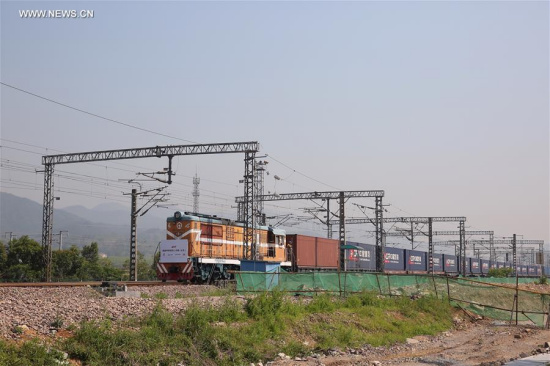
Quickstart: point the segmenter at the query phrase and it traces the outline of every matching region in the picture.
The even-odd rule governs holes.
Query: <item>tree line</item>
[[[108,258],[100,256],[98,242],[94,242],[79,249],[75,244],[68,249],[52,251],[52,281],[56,282],[67,281],[118,281],[129,280],[129,259],[125,262],[122,268],[114,266]],[[43,249],[40,243],[25,235],[6,244],[0,241],[0,280],[6,282],[40,282],[44,276],[44,264]],[[156,280],[156,274],[153,266],[147,263],[143,255],[138,252],[138,280]]]

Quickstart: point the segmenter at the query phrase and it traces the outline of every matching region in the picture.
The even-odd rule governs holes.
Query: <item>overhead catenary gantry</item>
[[[45,167],[44,176],[43,222],[42,231],[42,242],[45,272],[44,273],[44,281],[51,282],[52,241],[54,194],[53,196],[54,181],[53,177],[55,164],[61,164],[78,163],[156,157],[169,157],[168,179],[166,183],[170,184],[172,175],[171,162],[174,156],[232,153],[245,153],[245,160],[243,218],[245,223],[243,253],[243,257],[247,257],[249,246],[254,248],[256,243],[254,232],[255,225],[253,212],[254,196],[254,161],[255,155],[259,150],[259,142],[236,142],[232,143],[222,143],[160,146],[141,148],[109,150],[42,156],[42,163]]]
[[[465,258],[466,249],[465,242],[465,226],[466,217],[459,216],[455,217],[398,217],[382,218],[382,217],[374,219],[368,217],[364,218],[349,218],[345,220],[345,224],[354,224],[375,223],[380,222],[380,232],[378,226],[376,227],[377,237],[380,235],[382,242],[385,242],[385,233],[382,228],[382,223],[419,223],[428,224],[428,237],[429,241],[428,260],[428,271],[433,274],[433,232],[432,227],[434,222],[459,222],[460,244],[460,249],[461,257]],[[384,267],[383,252],[383,244],[379,247],[377,243],[377,271],[383,271]],[[461,273],[465,273],[465,261],[462,261],[462,269]]]
[[[340,246],[343,247],[346,241],[345,234],[345,204],[346,200],[350,198],[367,197],[375,197],[375,214],[376,218],[374,222],[378,232],[382,233],[383,228],[382,215],[383,208],[382,203],[382,198],[384,195],[384,190],[362,190],[358,191],[337,191],[290,193],[282,194],[259,195],[255,198],[258,202],[290,200],[325,200],[327,203],[327,217],[325,223],[327,226],[327,237],[332,238],[332,224],[339,224],[339,238]],[[332,214],[330,210],[330,200],[337,199],[339,207],[338,214],[338,220],[334,223],[331,219]],[[377,248],[381,248],[381,253],[383,250],[383,242],[381,234],[376,237]],[[245,197],[236,197],[236,202],[239,206],[239,212],[245,212],[240,207],[245,201]],[[344,263],[344,251],[340,250],[340,263]]]
[[[410,241],[414,250],[414,235],[421,235],[428,236],[428,233],[424,232],[420,230],[413,230],[411,222],[411,230],[402,230],[395,232],[390,232],[386,233],[386,236],[401,237],[406,237]],[[472,236],[476,235],[483,236],[489,236],[490,259],[493,260],[494,254],[494,247],[493,243],[494,237],[494,231],[486,231],[479,230],[475,231],[466,231],[463,233],[467,236]],[[460,236],[460,231],[433,231],[432,236]],[[460,252],[456,250],[457,246],[455,244],[455,254],[459,257]],[[406,235],[409,233],[410,237]]]
[[[511,239],[497,239],[489,240],[483,239],[467,240],[466,243],[473,246],[478,245],[483,246],[487,245],[491,245],[495,246],[497,245],[506,246],[507,248],[512,250],[512,261],[514,268],[514,272],[517,265],[517,245],[534,245],[539,247],[540,259],[540,264],[544,265],[543,260],[543,252],[544,240],[537,240],[517,239],[514,233]],[[457,242],[454,240],[449,241],[445,241],[436,243],[439,245],[456,245]]]

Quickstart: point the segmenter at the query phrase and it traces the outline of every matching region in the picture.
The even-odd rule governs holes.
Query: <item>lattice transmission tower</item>
[[[193,210],[194,213],[199,213],[199,199],[200,193],[199,189],[200,179],[195,173],[195,177],[193,179],[193,186],[194,186],[192,194],[194,199]]]

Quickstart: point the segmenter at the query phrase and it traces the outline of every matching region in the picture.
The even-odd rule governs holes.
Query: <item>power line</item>
[[[303,173],[295,169],[280,161],[274,157],[270,154],[267,154],[267,158],[273,159],[273,160],[289,169],[298,174],[306,178],[323,185],[337,190],[341,189],[322,182]]]
[[[90,112],[79,108],[73,107],[69,105],[28,91],[0,81],[0,84],[13,89],[32,96],[64,107],[70,109],[101,119],[124,126],[130,128],[138,130],[160,136],[181,141],[192,143],[199,143],[194,141],[182,139],[140,127],[135,126],[127,123],[122,122]]]
[[[49,150],[64,153],[68,153],[68,152],[61,150],[54,149],[36,145],[20,142],[3,138],[0,138],[0,140],[16,144],[42,149],[47,151]],[[114,167],[91,162],[84,163],[108,169],[112,169],[121,171],[126,172],[135,173],[135,170],[132,170]],[[203,178],[203,181],[208,182],[216,183],[217,184],[230,186],[238,189],[238,185],[226,182],[214,180],[214,179]],[[116,162],[110,162],[110,164],[125,166],[133,168],[142,169],[148,169],[150,168],[131,164]],[[0,148],[5,148],[19,151],[26,152],[38,155],[44,155],[38,152],[22,149],[20,149],[3,145],[5,146],[0,146]],[[192,176],[182,175],[184,174],[178,174],[178,176],[192,179]]]

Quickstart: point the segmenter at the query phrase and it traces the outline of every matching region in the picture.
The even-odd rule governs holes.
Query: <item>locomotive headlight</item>
[[[174,218],[176,219],[180,219],[182,215],[180,211],[176,211],[174,214]]]

